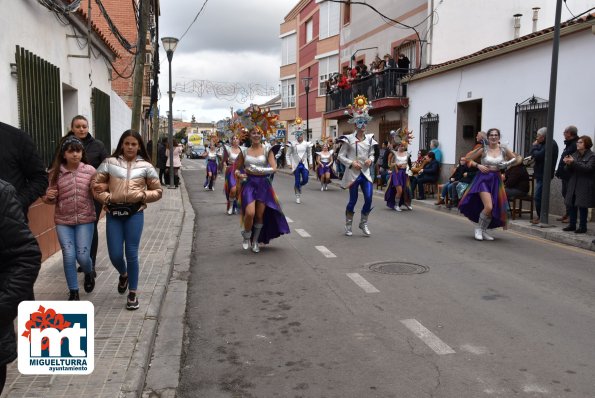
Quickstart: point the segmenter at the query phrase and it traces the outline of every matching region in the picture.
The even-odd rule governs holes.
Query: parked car
[[[195,145],[197,146],[190,147],[187,152],[187,158],[194,159],[201,159],[205,158],[207,154],[204,145]]]

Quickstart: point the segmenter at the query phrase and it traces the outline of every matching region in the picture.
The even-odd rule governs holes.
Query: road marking
[[[288,223],[293,223],[293,220],[286,216],[287,217],[285,217]]]
[[[337,256],[324,246],[315,246],[315,248],[319,251],[327,258],[336,258]]]
[[[305,238],[308,238],[312,236],[303,229],[295,229],[296,232],[301,236]]]
[[[367,293],[377,293],[380,291],[377,289],[370,283],[360,275],[357,273],[348,273],[347,276]]]
[[[450,354],[456,353],[455,351],[415,319],[407,319],[405,320],[401,320],[402,325],[403,324],[427,345],[435,352],[439,355]]]

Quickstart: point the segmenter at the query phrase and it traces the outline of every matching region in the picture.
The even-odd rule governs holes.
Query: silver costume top
[[[327,164],[331,162],[332,160],[333,150],[329,150],[327,155],[323,154],[323,152],[316,152],[317,155],[320,156],[320,162],[324,164]]]
[[[400,166],[407,165],[408,163],[409,154],[407,152],[403,152],[404,156],[399,156],[399,152],[397,151],[391,151],[393,154],[395,161],[394,159],[394,163],[396,163],[397,167]]]
[[[339,152],[338,157],[339,161],[346,167],[341,184],[341,188],[348,188],[358,177],[361,172],[368,181],[373,182],[370,170],[373,166],[374,158],[374,151],[373,146],[378,144],[374,138],[374,134],[365,134],[363,140],[359,141],[356,137],[356,132],[339,138],[343,143]],[[356,160],[362,165],[361,171],[351,167],[352,163]],[[368,166],[365,165],[365,161],[369,159],[372,163]]]
[[[209,150],[211,149],[209,147],[207,150],[207,159],[210,160],[215,161],[217,160],[218,152],[217,150],[213,151]]]
[[[489,148],[485,147],[483,153],[482,152],[481,164],[492,168],[499,168],[504,161],[505,159],[505,150],[502,148],[500,148],[500,152],[498,156],[494,157],[488,155],[488,149]]]
[[[272,167],[268,164],[268,155],[271,148],[270,144],[266,142],[262,144],[264,150],[262,155],[256,156],[252,156],[248,154],[248,148],[241,148],[244,159],[244,167],[247,173],[247,174],[264,175],[273,173]]]
[[[237,158],[242,151],[242,147],[238,147],[239,151],[238,153],[235,153],[231,150],[233,149],[231,145],[225,145],[225,150],[227,153],[228,158],[227,159],[227,163],[228,165],[232,165],[237,159]]]
[[[286,155],[286,159],[288,163],[292,165],[292,171],[295,171],[301,161],[308,169],[312,164],[312,151],[310,150],[313,145],[312,143],[304,140],[301,143],[297,141],[289,142],[287,144]]]

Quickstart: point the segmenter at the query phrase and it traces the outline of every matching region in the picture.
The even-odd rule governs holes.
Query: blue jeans
[[[301,193],[301,188],[302,186],[307,184],[309,175],[308,169],[304,166],[304,164],[300,162],[300,164],[299,164],[294,172],[294,176],[295,180],[294,189],[296,193]]]
[[[537,216],[540,217],[541,211],[542,191],[543,183],[543,179],[535,179],[535,184],[534,199]]]
[[[128,273],[129,291],[136,291],[138,286],[139,268],[138,252],[144,224],[144,213],[140,211],[129,217],[113,217],[108,212],[106,222],[106,234],[108,251],[111,262],[121,275]]]
[[[62,251],[64,271],[69,290],[78,290],[78,284],[76,264],[78,260],[84,272],[88,273],[92,272],[92,261],[90,256],[92,243],[94,232],[94,223],[86,223],[77,225],[56,225],[56,230]]]
[[[362,214],[369,214],[372,208],[373,184],[365,178],[365,176],[361,173],[357,178],[352,184],[349,189],[350,197],[347,206],[346,210],[350,213],[354,213],[354,209],[358,199],[358,188],[361,187],[362,192],[364,196],[364,205],[362,209]]]

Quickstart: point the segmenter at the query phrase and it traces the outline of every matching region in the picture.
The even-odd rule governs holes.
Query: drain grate
[[[385,261],[373,263],[369,265],[369,269],[374,272],[385,274],[396,275],[408,275],[421,274],[425,273],[429,271],[429,267],[423,265],[405,262]]]

